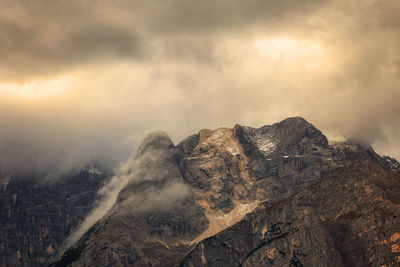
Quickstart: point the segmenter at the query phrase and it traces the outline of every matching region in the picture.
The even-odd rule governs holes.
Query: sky
[[[291,116],[302,116],[326,134],[330,140],[356,139],[370,143],[378,153],[400,158],[400,37],[400,2],[396,0],[331,1],[319,0],[201,0],[121,0],[107,1],[73,0],[66,1],[50,0],[33,1],[21,0],[0,0],[0,168],[5,173],[28,173],[55,177],[95,160],[112,168],[129,157],[144,137],[153,130],[162,130],[168,133],[175,143],[204,128],[232,127],[236,124],[257,127],[276,122]]]

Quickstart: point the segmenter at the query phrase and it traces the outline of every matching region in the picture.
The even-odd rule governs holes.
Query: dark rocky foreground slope
[[[109,175],[106,171],[93,167],[84,169],[78,173],[50,183],[41,181],[37,178],[27,177],[8,177],[1,175],[0,183],[0,266],[44,266],[53,261],[58,255],[60,247],[66,239],[77,227],[93,207],[97,195],[97,191],[103,184]]]
[[[203,130],[175,146],[165,133],[154,133],[149,135],[139,148],[137,153],[120,175],[127,184],[119,194],[116,202],[106,216],[92,226],[90,230],[53,265],[60,266],[174,266],[181,264],[185,266],[240,266],[358,266],[396,265],[400,240],[397,228],[400,223],[398,215],[399,163],[395,160],[377,155],[370,146],[349,142],[329,144],[325,136],[311,124],[300,118],[290,118],[273,125],[256,129],[237,125],[232,129]]]

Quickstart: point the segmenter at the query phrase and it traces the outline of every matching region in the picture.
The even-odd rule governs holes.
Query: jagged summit
[[[323,133],[301,117],[293,117],[274,124],[256,128],[236,125],[232,128],[204,129],[190,136],[175,146],[167,134],[160,132],[151,133],[143,142],[125,174],[130,180],[119,194],[117,202],[105,217],[96,224],[77,244],[67,251],[58,264],[64,266],[94,265],[102,263],[118,266],[173,266],[181,263],[190,266],[206,265],[215,266],[229,258],[231,253],[202,255],[203,249],[212,251],[215,245],[212,240],[223,234],[228,233],[222,243],[232,235],[232,242],[248,241],[243,233],[259,231],[263,237],[272,237],[278,226],[269,226],[280,222],[279,216],[288,217],[294,215],[280,214],[271,216],[267,214],[258,215],[260,205],[275,203],[291,203],[285,200],[306,190],[312,183],[317,183],[358,161],[366,158],[378,166],[371,170],[383,175],[379,168],[394,170],[395,162],[390,159],[382,158],[373,151],[372,147],[352,142],[329,144]],[[282,256],[275,264],[307,263],[291,252],[291,241],[286,244],[290,258]],[[322,241],[314,246],[330,250],[334,239],[329,232],[321,230],[329,242]],[[329,263],[333,259],[332,264],[346,258],[335,252],[321,262]],[[271,261],[277,258],[280,247],[273,247],[275,252],[267,252]],[[306,245],[308,241],[302,238],[309,232],[305,231],[293,236]],[[250,219],[254,218],[246,224],[246,230],[235,230],[236,225],[241,225]],[[339,186],[343,192],[337,192],[351,198],[353,193]],[[306,223],[309,217],[298,214],[300,224]],[[249,259],[246,264],[258,267],[257,262]],[[251,225],[260,225],[260,229],[250,229]],[[242,258],[231,266],[244,263]],[[311,251],[315,248],[310,245],[305,251]],[[261,220],[268,220],[269,225],[263,224]],[[193,248],[193,252],[188,259],[187,255]],[[250,245],[245,248],[251,250],[255,248]],[[394,171],[386,171],[389,176]],[[313,216],[311,220],[321,220]]]
[[[277,123],[281,124],[291,124],[304,125],[308,125],[310,124],[307,120],[302,117],[298,116],[293,116],[295,117],[289,117],[285,119],[284,119],[280,122]]]
[[[152,149],[153,150],[161,150],[170,149],[174,147],[174,145],[171,139],[168,134],[162,131],[153,131],[145,137],[145,138],[140,144],[136,153],[136,157],[140,157],[142,155],[146,152],[146,150]]]

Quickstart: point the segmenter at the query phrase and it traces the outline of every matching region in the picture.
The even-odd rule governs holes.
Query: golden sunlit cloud
[[[254,45],[257,50],[265,59],[279,62],[285,65],[300,65],[307,68],[311,70],[315,70],[322,67],[324,53],[322,45],[319,43],[306,40],[300,40],[294,39],[287,36],[283,37],[259,40],[254,43]]]
[[[0,95],[8,96],[12,96],[24,98],[29,99],[40,99],[48,97],[61,96],[69,91],[71,88],[70,80],[65,77],[48,80],[39,80],[21,84],[11,83],[0,83]]]

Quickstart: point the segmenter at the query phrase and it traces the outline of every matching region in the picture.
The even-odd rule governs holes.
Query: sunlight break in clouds
[[[323,62],[324,58],[323,49],[322,45],[316,42],[305,40],[299,40],[293,39],[289,37],[279,37],[277,38],[268,39],[260,40],[256,41],[254,45],[257,50],[261,55],[267,59],[274,61],[278,61],[282,62],[286,65],[300,65],[310,70],[317,70],[322,67]]]
[[[61,96],[71,89],[70,83],[68,77],[55,78],[57,79],[43,80],[33,81],[25,83],[19,84],[8,82],[0,83],[0,95],[9,95],[7,96],[26,98],[34,100],[35,98],[58,97],[63,97]]]

